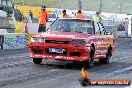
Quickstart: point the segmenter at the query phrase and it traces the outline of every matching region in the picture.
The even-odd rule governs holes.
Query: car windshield
[[[88,20],[84,20],[74,19],[59,19],[55,21],[49,28],[50,31],[59,32],[76,32],[83,33],[94,34],[94,29],[93,28],[92,21]]]

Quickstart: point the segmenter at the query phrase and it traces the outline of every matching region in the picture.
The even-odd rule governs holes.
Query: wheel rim
[[[94,63],[94,50],[92,49],[90,53],[90,58],[89,63],[90,67],[92,67]]]
[[[106,61],[106,63],[109,63],[110,61],[110,54],[108,54],[106,58],[107,58]]]
[[[92,59],[90,59],[89,62],[90,67],[92,67],[94,62],[94,60]]]

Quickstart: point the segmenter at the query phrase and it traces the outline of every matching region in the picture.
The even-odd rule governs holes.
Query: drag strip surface
[[[29,52],[27,48],[24,49],[0,51],[0,88],[82,88],[79,83],[78,80],[81,75],[81,66],[78,64],[74,64],[71,62],[53,61],[43,60],[43,63],[40,65],[35,65],[29,57]],[[132,48],[132,39],[128,38],[121,38],[123,39],[118,39],[116,45],[116,54],[110,59],[112,59],[111,63],[106,65],[100,64],[97,62],[96,62],[94,67],[90,69],[86,69],[89,73],[89,78],[92,79],[128,79],[132,80]],[[89,87],[89,86],[85,88],[125,88],[124,86],[120,87],[122,86],[113,87],[115,86],[107,87],[99,87],[95,86]]]
[[[25,60],[30,60],[29,56],[29,52],[28,48],[23,48],[25,49],[21,49],[7,50],[1,50],[0,53],[0,64],[8,63],[13,62]]]

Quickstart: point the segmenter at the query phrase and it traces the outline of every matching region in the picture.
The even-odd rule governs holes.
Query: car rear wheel
[[[33,62],[36,64],[41,64],[42,60],[42,58],[33,58]]]
[[[110,62],[110,58],[112,54],[112,52],[111,54],[112,50],[109,46],[107,53],[106,54],[106,58],[99,59],[99,63],[105,64],[109,64]]]
[[[89,68],[93,67],[94,63],[94,57],[95,49],[92,47],[90,47],[90,51],[89,60],[85,61],[84,64],[85,62],[85,67],[88,67]]]

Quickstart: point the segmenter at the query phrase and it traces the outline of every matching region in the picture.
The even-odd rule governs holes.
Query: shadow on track
[[[59,69],[80,70],[84,67],[83,63],[82,62],[70,62],[68,61],[68,62],[67,61],[53,61],[51,62],[51,61],[47,61],[41,64],[40,66],[45,67],[46,66],[46,67],[50,67],[56,69],[56,68],[59,68]],[[97,68],[97,67],[101,67],[101,66],[107,66],[108,64],[101,64],[98,61],[95,61],[94,66],[92,68],[85,68],[89,70],[94,70],[95,68]],[[38,66],[39,66],[39,65]]]

